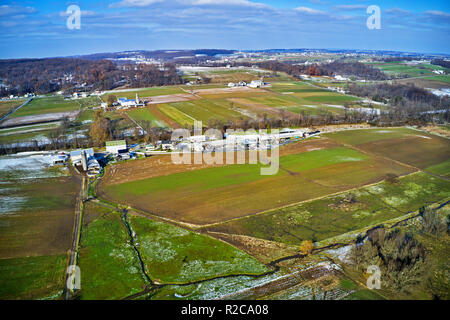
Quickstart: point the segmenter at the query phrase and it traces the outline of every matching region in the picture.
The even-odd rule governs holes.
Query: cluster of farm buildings
[[[308,132],[305,130],[285,128],[277,134],[269,133],[258,133],[234,134],[226,134],[222,137],[206,135],[196,135],[185,138],[180,138],[169,141],[158,141],[154,144],[140,144],[128,145],[127,140],[110,141],[106,142],[104,151],[95,152],[93,148],[74,150],[68,153],[62,152],[54,157],[53,164],[65,164],[69,158],[74,167],[80,172],[84,172],[90,177],[94,177],[101,173],[102,167],[111,161],[127,160],[141,156],[144,157],[170,152],[202,152],[200,153],[231,151],[270,149],[279,145],[302,139],[319,134],[319,131]]]

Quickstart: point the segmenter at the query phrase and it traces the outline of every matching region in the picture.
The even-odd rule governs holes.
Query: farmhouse
[[[120,154],[119,153],[119,151],[128,150],[127,142],[124,140],[119,140],[117,141],[110,141],[106,142],[106,152],[116,155]]]
[[[258,88],[266,86],[271,86],[271,84],[269,83],[264,82],[262,77],[260,80],[253,80],[249,85],[248,83],[248,87],[253,88]]]
[[[120,98],[119,97],[118,102],[120,106],[125,108],[136,107],[145,106],[146,104],[147,103],[143,100],[140,100],[140,99],[137,93],[135,99]]]

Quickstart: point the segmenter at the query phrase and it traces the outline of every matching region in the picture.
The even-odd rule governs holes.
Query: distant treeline
[[[363,97],[367,97],[375,101],[386,103],[388,103],[392,106],[404,107],[408,107],[416,109],[419,111],[441,110],[450,108],[450,98],[446,96],[441,97],[437,96],[426,90],[415,86],[411,84],[406,85],[402,84],[394,84],[383,83],[379,84],[365,85],[352,84],[345,87],[351,94]]]
[[[29,93],[45,94],[61,90],[69,92],[75,91],[102,90],[108,90],[125,85],[129,85],[137,87],[176,84],[181,83],[181,78],[178,74],[174,65],[168,64],[161,68],[154,65],[128,65],[118,66],[107,60],[92,61],[73,58],[53,58],[49,59],[28,59],[0,60],[0,75],[3,85],[0,91],[0,96],[15,95],[21,95]]]
[[[450,61],[441,59],[433,59],[431,62],[431,64],[436,65],[447,68],[450,68]]]
[[[388,79],[385,73],[369,65],[364,64],[359,62],[347,62],[335,61],[330,63],[322,65],[321,64],[319,68],[326,74],[330,75],[339,75],[344,76],[349,78],[354,76],[356,79],[375,80],[384,80]]]
[[[318,76],[332,76],[339,75],[347,77],[353,77],[357,79],[376,80],[385,80],[389,78],[381,71],[368,65],[358,62],[345,62],[337,61],[325,64],[313,64],[309,65],[284,63],[277,61],[267,61],[256,64],[258,67],[273,71],[284,72],[299,79],[301,75]]]

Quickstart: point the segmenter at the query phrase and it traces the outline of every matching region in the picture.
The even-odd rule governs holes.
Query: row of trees
[[[446,96],[439,97],[424,89],[416,87],[412,84],[394,84],[382,83],[380,84],[366,85],[351,84],[346,86],[345,89],[351,94],[363,97],[367,97],[379,102],[388,103],[392,106],[402,107],[411,109],[415,109],[419,111],[424,111],[448,109],[450,106],[450,98]]]
[[[155,65],[139,65],[129,64],[118,66],[107,60],[101,60],[95,61],[70,58],[53,58],[51,59],[32,59],[0,60],[0,75],[3,85],[0,91],[0,96],[15,95],[22,95],[28,93],[44,94],[62,90],[70,93],[79,90],[109,90],[125,84],[135,87],[141,87],[180,84],[182,80],[173,64],[167,64],[160,68]]]

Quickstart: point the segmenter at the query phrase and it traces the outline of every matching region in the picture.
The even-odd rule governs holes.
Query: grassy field
[[[424,79],[429,80],[437,81],[441,82],[450,83],[450,75],[435,75],[437,76],[424,77]]]
[[[446,70],[446,68],[434,65],[428,64],[408,65],[399,61],[395,62],[385,63],[374,63],[370,65],[381,70],[389,74],[398,75],[406,75],[410,77],[415,77],[429,75],[434,75],[433,70]]]
[[[4,181],[0,186],[0,196],[2,203],[0,207],[0,258],[9,258],[34,255],[51,255],[65,253],[70,246],[76,186],[75,182],[69,177],[59,177],[61,178],[39,179],[32,181]]]
[[[67,257],[64,253],[60,255],[29,257],[25,257],[9,259],[0,259],[0,299],[5,300],[27,299],[57,298],[61,296],[64,286],[65,272]]]
[[[431,166],[425,169],[428,172],[439,175],[445,177],[449,177],[450,175],[450,160],[448,160],[446,161],[436,165]]]
[[[83,224],[79,260],[79,264],[82,275],[82,285],[81,298],[89,300],[96,299],[120,299],[136,293],[143,290],[144,286],[148,283],[140,268],[138,257],[129,243],[129,236],[119,213],[107,210],[93,204],[88,204],[85,208],[85,219],[86,223]]]
[[[136,98],[136,93],[141,98],[164,95],[180,94],[185,92],[178,86],[168,86],[166,87],[156,87],[146,88],[134,89],[130,89],[130,91],[115,92],[111,92],[106,94],[101,97],[104,102],[108,101],[108,96],[113,95],[119,98],[124,97],[128,99],[132,99]]]
[[[417,210],[424,205],[436,202],[450,197],[450,182],[421,173],[417,173],[405,177],[394,183],[385,182],[338,195],[325,198],[268,212],[264,214],[241,219],[218,225],[206,229],[213,231],[244,235],[298,246],[304,240],[319,241],[385,221]]]
[[[168,109],[169,114],[173,114],[174,120],[180,121],[180,124],[188,122],[190,121],[186,119],[195,119],[202,122],[206,125],[209,120],[217,119],[220,120],[227,120],[242,117],[241,114],[231,109],[231,103],[224,99],[200,99],[187,102],[172,103],[168,104],[171,108]],[[164,112],[167,108],[162,107],[161,108]],[[172,108],[175,108],[178,112],[174,112]]]
[[[11,115],[11,117],[31,116],[49,113],[66,112],[75,111],[80,108],[80,103],[77,101],[82,101],[82,99],[78,100],[66,100],[62,97],[46,97],[44,98],[36,98],[19,110]],[[90,100],[92,98],[85,98]]]
[[[283,156],[280,159],[280,169],[275,176],[260,176],[260,165],[233,165],[183,172],[147,179],[104,186],[100,188],[107,198],[123,202],[144,210],[188,222],[201,224],[221,221],[246,215],[281,206],[322,196],[380,180],[388,173],[401,174],[411,172],[411,169],[386,160],[373,158],[352,149],[341,147],[324,149]]]
[[[164,114],[179,124],[184,127],[188,127],[193,125],[195,120],[190,116],[177,109],[177,108],[169,104],[162,104],[157,106],[158,110],[159,110]]]
[[[0,102],[0,117],[6,114],[14,108],[21,105],[22,103],[26,101],[26,99],[13,99],[15,100],[1,101]]]
[[[152,113],[151,108],[141,108],[139,109],[134,109],[127,111],[127,114],[133,119],[137,122],[141,124],[143,120],[144,121],[150,121],[152,125],[152,127],[168,127],[167,122],[166,124],[163,120],[159,119]]]
[[[346,131],[328,134],[327,136],[340,142],[352,145],[362,150],[392,159],[422,169],[442,163],[450,158],[450,140],[416,130],[405,128],[390,129],[382,128],[382,129]]]
[[[24,158],[8,156],[0,158],[0,226],[0,297],[4,299],[33,299],[49,297],[57,299],[63,290],[67,255],[72,240],[73,220],[77,183],[74,178],[70,177],[66,169],[59,167],[47,167],[40,162],[42,156],[33,156]]]
[[[138,247],[151,278],[160,283],[180,283],[196,281],[221,276],[243,274],[260,274],[267,271],[266,267],[255,259],[243,252],[238,250],[227,244],[209,237],[166,224],[131,215],[130,223],[137,236]]]

